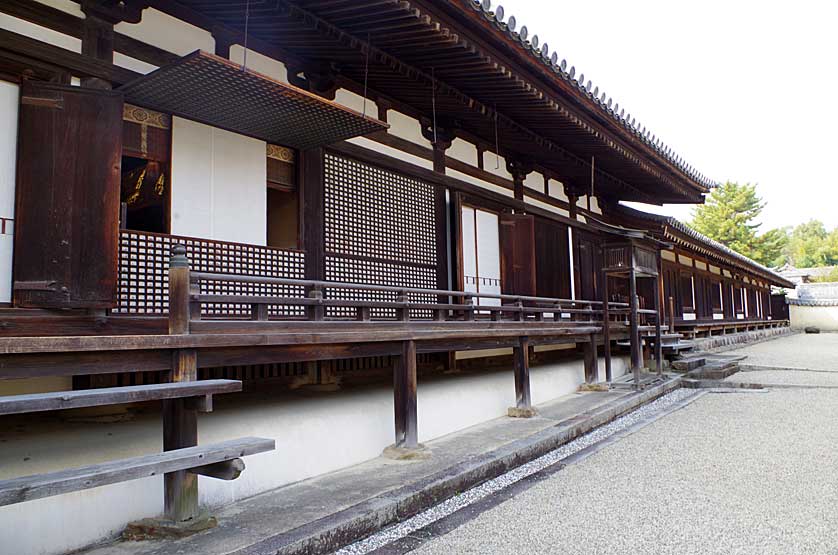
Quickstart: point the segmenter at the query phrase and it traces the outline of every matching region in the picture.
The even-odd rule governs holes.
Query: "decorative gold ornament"
[[[293,149],[277,145],[267,144],[267,157],[293,164],[294,162],[294,153]]]

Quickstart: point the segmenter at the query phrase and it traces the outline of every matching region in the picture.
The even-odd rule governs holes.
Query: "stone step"
[[[691,357],[687,357],[672,361],[672,365],[673,369],[684,372],[688,372],[705,365],[706,359],[704,356],[695,356]]]

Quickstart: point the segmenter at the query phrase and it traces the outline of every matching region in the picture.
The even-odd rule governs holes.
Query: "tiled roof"
[[[554,74],[574,86],[594,103],[604,115],[616,122],[641,140],[695,181],[708,188],[716,187],[719,183],[703,175],[678,155],[659,138],[639,122],[629,113],[596,85],[574,66],[569,66],[565,59],[559,60],[558,54],[550,49],[548,43],[542,43],[537,35],[530,36],[527,25],[520,25],[513,14],[506,18],[503,6],[492,7],[492,0],[469,0],[472,9],[479,12],[499,30],[505,33],[509,39],[525,47],[533,59],[550,69]]]
[[[714,251],[737,261],[747,268],[764,277],[772,279],[776,284],[786,287],[796,287],[793,283],[775,271],[731,249],[725,245],[702,234],[673,217],[649,213],[623,205],[618,205],[618,209],[629,215],[650,221],[654,221],[662,225],[673,229],[682,234]],[[677,239],[675,236],[670,238]]]

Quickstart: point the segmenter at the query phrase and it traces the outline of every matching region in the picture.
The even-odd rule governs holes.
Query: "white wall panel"
[[[8,15],[4,13],[0,13],[0,28],[7,30],[36,39],[51,45],[60,47],[77,53],[81,53],[81,40],[77,38],[67,35],[58,32]]]
[[[288,81],[286,66],[280,61],[270,58],[252,50],[248,49],[246,62],[248,68],[267,76],[275,80],[287,83]],[[230,60],[240,64],[245,64],[244,53],[244,48],[239,45],[232,45],[230,49]]]
[[[183,56],[199,49],[212,53],[215,49],[215,41],[210,32],[197,27],[152,8],[147,8],[142,13],[142,20],[136,24],[121,22],[115,26],[115,31],[170,52]]]
[[[173,122],[172,149],[172,234],[262,245],[266,245],[266,143],[261,141],[180,118],[174,117]]]
[[[0,120],[6,123],[0,127],[0,302],[11,302],[12,260],[14,232],[15,179],[18,119],[18,106],[19,88],[16,84],[0,81]]]

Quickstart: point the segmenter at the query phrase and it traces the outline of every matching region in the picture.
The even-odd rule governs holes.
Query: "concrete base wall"
[[[794,333],[791,328],[787,327],[776,328],[757,330],[697,339],[695,341],[695,351],[720,351],[737,348],[747,344],[755,343]]]
[[[237,481],[226,482],[199,477],[201,503],[213,507],[375,458],[393,441],[393,401],[391,387],[384,385],[327,393],[262,391],[217,398],[215,412],[199,416],[199,443],[207,443],[251,435],[275,438],[277,451],[246,457],[247,469]],[[150,404],[137,413],[133,411],[107,419],[101,417],[85,422],[72,419],[80,413],[48,414],[4,418],[0,433],[0,479],[39,473],[161,451],[162,447],[160,408]],[[0,552],[19,555],[60,553],[115,536],[130,520],[159,515],[163,509],[162,477],[153,477],[0,508]],[[427,441],[505,415],[508,407],[514,405],[514,383],[511,369],[478,373],[466,373],[419,379],[418,406],[420,441]],[[576,359],[531,368],[532,400],[541,403],[573,392],[584,379],[583,361]],[[614,358],[614,376],[623,375],[627,366],[626,358]],[[604,364],[600,359],[600,377],[604,380]]]
[[[793,304],[789,304],[790,320],[792,329],[800,330],[810,326],[816,327],[823,331],[838,331],[838,306],[805,306]]]

